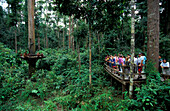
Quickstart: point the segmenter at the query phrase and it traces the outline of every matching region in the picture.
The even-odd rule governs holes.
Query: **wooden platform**
[[[117,71],[114,69],[105,64],[104,65],[105,67],[104,68],[107,73],[108,71],[108,75],[109,74],[115,79],[124,85],[127,85],[125,84],[130,83],[130,77],[129,79],[130,74],[118,71]],[[138,79],[138,75],[140,75],[138,73],[134,73],[134,75],[133,82],[136,83],[145,83],[146,79],[146,74],[144,73],[141,74],[142,78]]]

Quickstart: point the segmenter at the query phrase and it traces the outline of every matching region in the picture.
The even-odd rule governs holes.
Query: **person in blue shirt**
[[[112,67],[115,68],[116,66],[116,61],[114,57],[112,55]]]
[[[162,73],[162,69],[161,66],[160,66],[163,60],[162,59],[160,55],[159,57],[159,73],[161,74]]]
[[[113,60],[111,56],[109,56],[109,66],[112,67],[112,64]]]

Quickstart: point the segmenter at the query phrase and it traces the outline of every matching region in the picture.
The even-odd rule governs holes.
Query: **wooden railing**
[[[121,66],[122,68],[122,72],[119,71],[109,66],[105,63],[104,64],[104,65],[106,69],[107,71],[108,69],[108,73],[110,70],[110,73],[115,74],[121,75],[119,76],[122,77],[123,82],[125,79],[125,77],[128,77],[132,74],[128,73],[125,73],[125,69],[127,68],[130,69],[130,66]],[[139,73],[133,73],[133,76],[138,75],[139,75]],[[146,75],[146,73],[141,73],[141,75],[147,76]],[[130,72],[130,71],[129,70],[129,72]]]

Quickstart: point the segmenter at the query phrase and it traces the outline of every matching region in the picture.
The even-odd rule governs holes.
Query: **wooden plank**
[[[104,68],[111,76],[121,83],[125,85],[127,83],[124,81],[122,81],[122,79],[114,74],[113,74],[110,72],[105,68]]]

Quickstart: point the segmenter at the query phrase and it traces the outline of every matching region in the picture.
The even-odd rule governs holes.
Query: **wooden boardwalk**
[[[127,85],[125,84],[130,83],[130,77],[129,79],[130,74],[129,73],[125,73],[126,67],[122,67],[123,71],[124,72],[117,71],[114,69],[105,64],[104,65],[105,67],[104,68],[107,73],[108,71],[108,75],[109,74],[115,79],[124,85]],[[141,74],[142,78],[138,79],[138,75],[140,75],[138,73],[134,73],[134,78],[133,79],[134,83],[145,83],[146,79],[146,74],[144,73]]]
[[[106,64],[104,64],[104,68],[107,73],[113,78],[117,81],[121,83],[122,85],[122,94],[124,99],[124,95],[123,91],[124,92],[126,88],[126,86],[130,84],[130,80],[129,76],[130,76],[129,72],[130,68],[129,66],[122,66],[122,72],[118,71],[113,68],[112,68]],[[134,79],[133,77],[133,81],[134,87],[140,87],[142,85],[140,84],[145,84],[146,82],[146,75],[145,73],[141,73],[142,78],[138,79],[138,77],[139,73],[133,73]],[[167,74],[161,74],[162,78],[161,76],[161,81],[164,81],[169,79],[170,78],[170,74],[169,73]],[[134,89],[136,88],[132,88]]]
[[[127,67],[122,67],[123,72],[118,71],[112,68],[105,64],[104,63],[104,68],[107,73],[116,80],[122,84],[122,97],[124,100],[124,93],[123,93],[125,90],[126,89],[126,85],[129,85],[130,81],[130,77],[129,79],[130,74],[128,73],[124,73],[126,72],[130,72],[126,70],[130,68],[126,66]],[[146,83],[146,74],[144,73],[141,74],[142,78],[138,79],[138,75],[139,75],[138,73],[134,73],[133,72],[134,76],[133,80],[134,86],[139,87],[140,87],[142,83]]]

